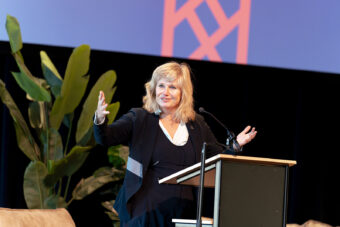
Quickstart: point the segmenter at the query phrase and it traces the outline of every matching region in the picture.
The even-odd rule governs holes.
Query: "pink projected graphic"
[[[92,49],[146,55],[171,57],[251,65],[323,72],[340,73],[340,29],[333,29],[340,27],[340,0],[323,1],[317,0],[283,1],[263,0],[258,1],[250,0],[150,0],[146,1],[136,0],[120,1],[106,0],[102,1],[80,0],[60,0],[56,1],[36,0],[31,1],[23,0],[4,0],[5,4],[1,4],[0,17],[0,42],[8,41],[5,23],[7,14],[17,17],[21,25],[24,42],[28,43],[67,47],[75,47],[81,44],[89,44]]]
[[[241,64],[247,64],[247,59],[248,47],[250,14],[251,0],[240,0],[240,8],[232,15],[226,15],[218,0],[189,0],[176,11],[176,0],[165,0],[162,41],[161,54],[162,56],[173,57],[175,29],[182,21],[186,20],[193,31],[200,44],[198,48],[193,51],[187,58],[200,60],[207,56],[208,60],[222,62],[219,52],[217,51],[216,46],[238,26],[236,54],[236,63]],[[195,11],[196,8],[205,2],[218,24],[218,29],[210,35],[209,35]]]

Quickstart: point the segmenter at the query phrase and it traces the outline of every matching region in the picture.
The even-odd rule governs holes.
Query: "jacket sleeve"
[[[130,111],[117,120],[112,123],[113,124],[108,125],[107,122],[108,121],[106,118],[104,123],[100,125],[98,125],[94,124],[94,135],[96,142],[104,146],[110,146],[122,144],[128,144],[132,135],[133,128],[134,122],[136,118],[136,114],[135,111],[131,110]]]

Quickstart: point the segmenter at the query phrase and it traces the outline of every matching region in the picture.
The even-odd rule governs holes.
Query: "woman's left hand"
[[[248,143],[256,137],[257,131],[256,132],[255,127],[247,126],[244,130],[237,135],[237,141],[241,147]]]

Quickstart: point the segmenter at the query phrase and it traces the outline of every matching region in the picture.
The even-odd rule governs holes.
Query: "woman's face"
[[[181,100],[181,90],[177,82],[177,80],[170,82],[164,78],[159,80],[156,86],[156,101],[163,113],[164,112],[175,112],[178,107]]]

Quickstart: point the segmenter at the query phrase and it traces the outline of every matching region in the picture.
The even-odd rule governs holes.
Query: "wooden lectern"
[[[296,161],[254,157],[242,156],[236,156],[224,154],[219,154],[206,160],[205,165],[205,176],[204,187],[215,187],[214,202],[214,208],[213,223],[205,223],[201,226],[226,227],[285,227],[286,223],[288,176],[288,168],[296,164]],[[199,186],[200,168],[201,164],[198,163],[192,166],[159,180],[159,183],[180,184]],[[176,227],[196,226],[195,220],[185,220],[177,219],[172,221],[176,223]]]

